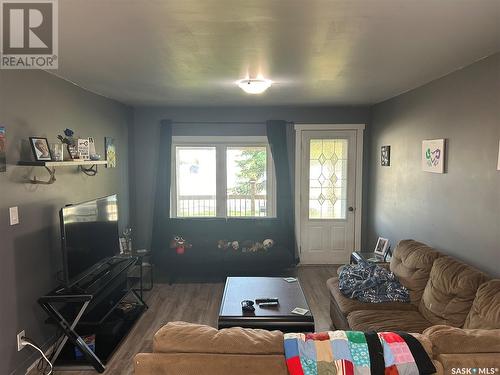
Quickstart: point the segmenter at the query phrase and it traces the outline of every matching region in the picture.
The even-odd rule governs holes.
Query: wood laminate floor
[[[222,281],[209,283],[192,283],[156,284],[151,292],[145,298],[149,308],[143,315],[107,364],[105,375],[133,375],[133,358],[137,352],[152,352],[152,339],[155,332],[167,322],[180,320],[195,323],[205,324],[216,327],[219,307],[223,292],[224,284]],[[305,295],[315,320],[316,331],[322,331],[330,329],[329,307],[329,298],[325,283],[328,278],[336,275],[337,266],[302,266],[297,268],[296,272],[299,278]],[[57,371],[53,374],[62,375],[96,375],[96,371]],[[33,370],[29,375],[38,373]]]

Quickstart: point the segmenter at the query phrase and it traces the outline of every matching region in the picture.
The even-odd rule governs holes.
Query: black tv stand
[[[129,332],[137,320],[148,307],[137,292],[137,287],[131,282],[127,275],[129,270],[137,261],[138,257],[117,258],[117,261],[107,262],[100,272],[89,275],[70,288],[60,287],[39,299],[39,303],[49,316],[48,322],[57,325],[63,332],[62,338],[55,348],[51,361],[57,368],[86,369],[92,367],[100,373],[104,372],[106,363],[122,340]],[[90,346],[84,339],[86,337],[95,337],[95,349]],[[124,302],[131,298],[133,302]]]

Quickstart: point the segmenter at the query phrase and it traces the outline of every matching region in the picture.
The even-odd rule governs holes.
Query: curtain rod
[[[170,123],[175,124],[225,124],[229,124],[227,125],[234,124],[239,124],[258,125],[263,125],[267,123],[265,122],[252,122],[232,121],[173,121]],[[287,121],[288,124],[291,124],[293,122]]]
[[[251,122],[231,121],[172,121],[172,124],[265,124],[265,122]]]

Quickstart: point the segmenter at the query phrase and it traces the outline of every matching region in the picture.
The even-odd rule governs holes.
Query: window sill
[[[170,217],[170,219],[181,220],[224,220],[228,221],[233,220],[274,220],[278,218],[276,216],[256,217],[243,217],[245,216],[239,217],[217,217],[213,216],[215,217]]]

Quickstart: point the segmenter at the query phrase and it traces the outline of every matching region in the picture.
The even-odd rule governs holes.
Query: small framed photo
[[[35,137],[30,137],[30,142],[34,156],[36,161],[51,161],[52,157],[49,145],[47,138]]]
[[[375,248],[374,253],[380,255],[380,256],[384,256],[388,248],[389,244],[389,240],[385,238],[379,237]]]
[[[389,145],[384,145],[386,146],[381,146],[381,166],[390,166],[390,152],[391,146]]]

